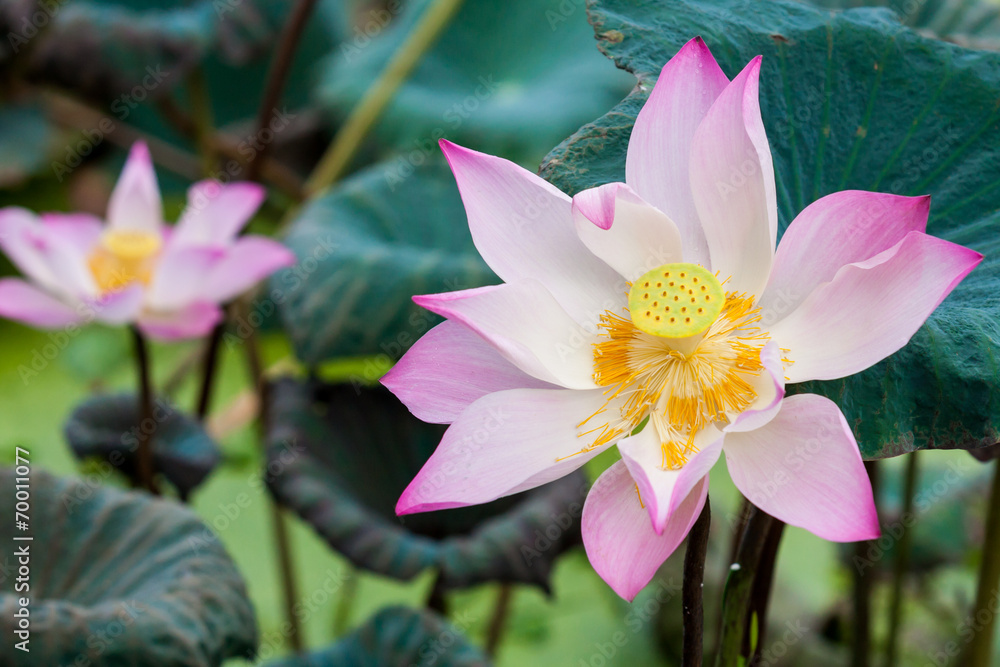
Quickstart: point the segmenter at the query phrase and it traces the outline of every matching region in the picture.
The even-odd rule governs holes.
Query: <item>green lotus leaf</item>
[[[15,482],[20,475],[15,468],[0,470],[0,510],[9,519],[0,525],[5,560],[0,585],[0,664],[24,667],[52,667],[60,665],[171,667],[213,667],[232,657],[252,657],[256,651],[257,633],[255,616],[240,574],[214,534],[188,509],[176,503],[153,498],[143,493],[121,491],[88,481],[56,477],[32,468],[29,485],[29,531],[15,530]],[[17,649],[20,612],[20,598],[29,597],[29,653]],[[30,589],[17,588],[20,563],[17,549],[29,549]],[[32,541],[14,541],[28,535]]]
[[[153,411],[153,421],[142,423],[137,396],[131,394],[94,396],[81,403],[73,412],[64,427],[66,437],[75,455],[80,459],[95,457],[122,471],[133,481],[137,481],[138,470],[136,461],[139,439],[155,429],[153,445],[154,470],[168,479],[177,489],[182,499],[186,499],[194,488],[200,485],[222,459],[218,447],[199,422],[165,401],[157,401]]]
[[[570,194],[601,183],[624,180],[625,151],[633,123],[663,64],[694,36],[701,34],[728,75],[734,76],[756,55],[763,54],[759,99],[774,161],[781,231],[809,203],[836,190],[857,189],[933,196],[928,232],[982,252],[987,258],[944,302],[904,349],[869,370],[842,380],[794,385],[789,389],[825,394],[840,404],[853,428],[866,459],[884,458],[923,448],[977,448],[1000,440],[1000,251],[1000,158],[1000,54],[968,50],[905,28],[888,10],[864,9],[831,12],[792,2],[747,3],[682,0],[648,3],[637,0],[600,0],[591,6],[590,14],[602,51],[638,76],[641,85],[613,111],[571,136],[545,159],[541,174]]]
[[[373,131],[384,142],[404,152],[416,164],[437,151],[437,140],[443,136],[481,150],[498,153],[535,165],[546,150],[582,124],[611,108],[632,86],[635,80],[604,62],[594,48],[593,35],[586,24],[583,3],[566,0],[508,0],[504,2],[466,2],[396,94]],[[392,12],[373,13],[323,66],[318,96],[339,120],[353,109],[432,3],[428,0],[387,3],[390,9],[403,7],[391,22]]]
[[[410,301],[413,295],[464,289],[498,282],[474,248],[456,183],[443,160],[438,160],[400,173],[395,160],[375,165],[347,179],[305,208],[291,227],[284,241],[298,256],[297,265],[274,275],[270,282],[269,299],[280,306],[283,322],[299,359],[311,366],[339,356],[380,354],[397,359],[420,336],[440,320]],[[373,371],[370,381],[380,374]]]
[[[410,665],[416,667],[485,667],[491,663],[478,649],[468,643],[461,630],[428,610],[418,610],[402,607],[389,607],[381,611],[352,633],[328,648],[267,663],[266,667],[378,667]]]
[[[502,499],[485,505],[396,517],[394,507],[401,494],[439,443],[444,427],[420,422],[386,388],[347,384],[329,385],[282,380],[273,387],[271,428],[266,481],[277,501],[299,514],[335,549],[361,568],[405,580],[428,568],[437,568],[444,586],[454,588],[490,581],[530,582],[547,590],[550,567],[557,556],[579,542],[579,518],[588,485],[580,472],[538,489]]]
[[[833,10],[863,7],[886,7],[892,9],[903,23],[920,31],[967,47],[994,50],[1000,49],[1000,5],[988,0],[923,0],[916,2],[909,0],[809,0],[812,4]]]

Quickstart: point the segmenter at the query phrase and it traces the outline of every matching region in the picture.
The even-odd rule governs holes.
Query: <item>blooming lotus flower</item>
[[[561,477],[614,445],[622,456],[594,482],[582,514],[585,549],[595,569],[623,598],[632,599],[683,539],[705,505],[709,471],[724,452],[734,485],[761,510],[831,541],[872,539],[880,534],[870,483],[852,432],[836,403],[815,394],[784,395],[787,383],[839,378],[860,372],[903,347],[942,300],[982,258],[979,253],[925,234],[930,199],[854,191],[833,193],[809,205],[791,223],[777,248],[776,190],[772,162],[758,103],[759,56],[730,82],[700,39],[692,40],[666,64],[632,131],[626,159],[626,182],[608,184],[568,197],[533,174],[501,159],[442,142],[463,198],[476,248],[505,284],[414,298],[418,304],[448,318],[418,341],[382,381],[421,419],[451,424],[435,452],[398,500],[398,514],[484,503]]]
[[[0,280],[0,315],[44,329],[63,328],[96,320],[115,325],[134,322],[148,335],[165,340],[206,335],[222,317],[220,306],[278,269],[294,263],[294,255],[278,242],[258,236],[236,236],[265,198],[263,188],[251,183],[220,184],[211,180],[197,183],[189,190],[187,208],[174,228],[164,226],[160,193],[147,147],[141,142],[134,145],[109,202],[107,223],[87,214],[44,213],[40,217],[22,208],[11,207],[0,210],[0,247],[30,281],[10,277]]]

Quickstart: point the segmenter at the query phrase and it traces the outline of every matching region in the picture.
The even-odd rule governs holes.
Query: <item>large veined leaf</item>
[[[187,498],[193,489],[200,485],[221,460],[221,454],[216,444],[198,422],[165,401],[157,401],[154,407],[152,421],[148,423],[141,421],[138,398],[133,394],[93,396],[82,403],[73,411],[64,428],[66,437],[74,453],[81,459],[95,457],[120,470],[135,481],[138,474],[136,458],[140,438],[153,431],[153,469],[168,479],[177,489],[182,498]]]
[[[267,663],[267,667],[380,667],[408,665],[414,667],[485,667],[490,664],[486,657],[466,640],[458,623],[452,625],[428,610],[416,610],[403,607],[390,607],[381,611],[352,633],[328,648]]]
[[[807,0],[816,5],[831,9],[839,9],[863,7],[887,7],[893,10],[905,24],[928,34],[969,47],[994,50],[1000,48],[1000,5],[990,0],[923,0],[916,2],[909,0]]]
[[[594,48],[593,35],[586,24],[582,3],[565,0],[508,0],[504,2],[465,2],[450,24],[397,93],[373,131],[385,142],[414,156],[436,152],[436,141],[443,136],[478,149],[499,152],[534,166],[546,150],[582,124],[611,108],[633,84],[635,80],[604,62]],[[383,29],[391,13],[375,14],[336,51],[324,68],[319,94],[321,100],[340,119],[356,105],[431,3],[427,0],[389,5],[403,8],[399,16]]]
[[[396,517],[394,507],[401,494],[439,443],[444,427],[418,421],[387,389],[348,384],[302,384],[284,379],[273,388],[267,472],[267,484],[280,503],[295,511],[333,547],[361,568],[405,580],[428,568],[437,568],[446,587],[464,587],[488,581],[528,582],[547,588],[550,568],[556,557],[579,541],[579,519],[588,484],[582,474],[573,474],[541,488],[484,505]]]
[[[440,159],[428,164],[400,172],[396,161],[382,163],[353,176],[309,205],[294,222],[284,241],[299,257],[296,266],[276,274],[270,281],[271,299],[280,305],[283,321],[299,358],[310,366],[338,356],[376,354],[397,358],[418,338],[439,320],[411,302],[412,295],[464,289],[498,281],[474,249],[459,194],[451,173]]]
[[[1000,54],[969,50],[925,36],[903,26],[886,10],[859,9],[835,13],[792,2],[747,3],[737,2],[607,0],[593,4],[589,13],[603,51],[637,75],[641,86],[609,114],[585,127],[554,150],[543,165],[542,174],[567,193],[624,178],[625,153],[631,127],[663,64],[694,35],[702,35],[727,74],[734,77],[751,58],[763,53],[759,99],[774,161],[781,231],[810,201],[845,188],[933,196],[928,232],[985,253],[987,259],[952,293],[904,349],[863,373],[842,380],[795,385],[792,389],[822,393],[839,402],[853,427],[866,458],[881,458],[923,448],[974,448],[997,442],[1000,419],[1000,199]]]
[[[0,510],[9,519],[0,525],[4,577],[0,577],[0,664],[28,667],[52,667],[56,665],[142,665],[146,667],[216,666],[231,657],[253,657],[257,642],[256,620],[243,580],[217,538],[190,510],[176,503],[100,486],[100,482],[58,478],[33,468],[28,484],[29,530],[22,531],[15,528],[15,486],[24,471],[10,468],[0,471]],[[20,600],[29,597],[29,653],[17,649]],[[20,557],[16,549],[28,548],[30,571],[29,589],[16,589]],[[32,541],[15,541],[27,535]]]

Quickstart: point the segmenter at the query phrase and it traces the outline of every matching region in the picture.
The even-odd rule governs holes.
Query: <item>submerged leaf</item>
[[[381,611],[352,633],[328,648],[267,663],[266,667],[378,667],[409,665],[415,667],[485,667],[490,664],[486,657],[476,648],[468,643],[460,627],[452,625],[429,610],[416,610],[403,607],[389,607]]]
[[[11,492],[0,494],[0,511],[11,519],[0,524],[0,541],[30,550],[30,590],[15,590],[15,576],[0,577],[0,629],[5,639],[0,645],[0,664],[39,667],[59,665],[142,665],[146,667],[215,666],[232,657],[253,657],[257,642],[256,621],[244,582],[216,536],[190,510],[176,503],[104,487],[90,481],[58,478],[33,468],[29,478],[30,530],[15,531],[15,478],[23,476],[14,469],[0,470],[0,487]],[[30,653],[15,649],[19,597],[30,597]],[[5,549],[4,573],[17,571],[13,549]],[[13,541],[22,536],[32,536],[32,541]]]
[[[444,586],[463,587],[489,581],[531,582],[547,589],[550,567],[557,556],[579,541],[579,518],[588,485],[581,473],[573,474],[538,489],[477,506],[395,517],[394,507],[400,495],[439,443],[444,427],[420,422],[384,387],[369,388],[358,385],[305,385],[284,379],[272,391],[272,424],[267,469],[267,484],[279,502],[298,513],[333,547],[359,567],[401,579],[409,579],[429,567],[439,568]]]
[[[154,470],[164,475],[178,490],[182,498],[186,498],[194,488],[200,485],[221,460],[221,454],[216,444],[197,421],[163,400],[156,402],[151,423],[141,422],[138,398],[133,394],[97,396],[87,399],[75,409],[64,428],[68,442],[78,458],[96,457],[119,469],[131,479],[137,480],[136,455],[140,438],[154,431]]]
[[[663,64],[691,38],[701,34],[730,78],[755,56],[763,53],[759,99],[774,161],[781,230],[809,203],[836,190],[861,189],[908,195],[933,194],[928,233],[979,250],[987,259],[955,289],[904,349],[865,372],[842,380],[791,385],[790,390],[823,393],[838,402],[852,426],[866,459],[884,458],[923,448],[977,448],[1000,440],[1000,211],[996,203],[1000,190],[1000,53],[970,51],[904,28],[889,11],[864,9],[834,13],[793,2],[746,3],[738,1],[671,0],[656,4],[627,0],[599,0],[590,9],[601,50],[638,76],[641,86],[608,115],[583,128],[554,150],[543,163],[542,175],[568,193],[624,178],[625,153],[632,125]]]

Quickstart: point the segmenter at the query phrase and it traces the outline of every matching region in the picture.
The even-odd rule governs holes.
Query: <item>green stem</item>
[[[492,616],[489,625],[485,648],[487,655],[492,657],[496,655],[496,652],[502,638],[506,623],[513,591],[513,585],[505,582],[500,585]]]
[[[903,584],[909,565],[912,537],[912,531],[908,523],[913,515],[914,501],[918,471],[918,454],[915,450],[908,457],[906,464],[903,494],[903,508],[900,517],[900,525],[903,532],[897,544],[897,552],[894,565],[890,603],[888,636],[885,661],[886,667],[893,667],[897,664],[898,652],[898,637],[902,619]]]
[[[336,608],[333,623],[333,638],[340,638],[346,631],[357,595],[357,590],[360,582],[360,578],[356,570],[349,565],[345,565],[349,570],[345,581],[340,591],[340,595]]]
[[[139,411],[140,415],[138,445],[136,458],[137,476],[141,485],[154,495],[160,495],[155,479],[155,469],[153,451],[155,437],[156,423],[154,416],[154,401],[148,348],[144,335],[135,325],[130,328],[132,334],[139,381]],[[153,424],[151,433],[146,433],[144,428],[147,423]]]
[[[852,654],[851,667],[868,667],[870,663],[869,656],[870,651],[871,601],[873,584],[877,570],[877,565],[873,564],[863,568],[854,567]],[[877,461],[866,461],[864,464],[869,476],[874,495],[877,499],[878,493],[880,468]],[[867,562],[866,556],[871,547],[871,541],[855,543],[853,563],[862,563]]]
[[[208,177],[212,175],[216,166],[216,153],[213,140],[214,134],[214,122],[211,101],[204,75],[200,68],[195,68],[187,77],[187,87],[189,99],[191,105],[195,139],[201,159],[201,170],[204,176]]]
[[[765,541],[753,586],[747,619],[747,628],[744,639],[744,654],[751,657],[747,664],[754,665],[760,660],[765,642],[767,627],[767,615],[778,554],[785,524],[781,520],[772,518]],[[750,628],[755,616],[758,624],[755,647],[751,646]]]
[[[412,32],[396,52],[384,69],[349,116],[306,183],[305,190],[307,197],[312,197],[336,181],[346,170],[368,132],[401,85],[411,73],[426,52],[436,41],[441,33],[461,6],[463,0],[432,0]]]
[[[688,535],[684,561],[682,596],[683,626],[682,647],[682,666],[687,667],[701,667],[703,663],[703,644],[704,624],[703,601],[704,572],[711,522],[710,501],[706,496],[704,507]]]
[[[993,642],[995,627],[995,614],[990,610],[991,602],[998,594],[1000,583],[1000,557],[996,557],[1000,550],[1000,460],[994,466],[994,475],[991,487],[986,525],[975,607],[972,616],[977,627],[983,626],[973,637],[969,647],[967,666],[972,667],[989,667],[992,663]],[[988,617],[984,622],[983,617]]]
[[[715,667],[731,667],[739,663],[743,647],[749,607],[757,571],[773,519],[768,515],[757,508],[753,508],[746,525],[736,559],[733,563],[724,589],[722,613],[722,625],[718,651],[715,663]]]
[[[274,58],[271,63],[258,112],[255,137],[261,136],[262,130],[266,127],[280,100],[281,94],[304,28],[318,0],[299,0],[283,27]],[[271,141],[262,144],[261,149],[249,163],[246,180],[256,180],[270,146]]]

